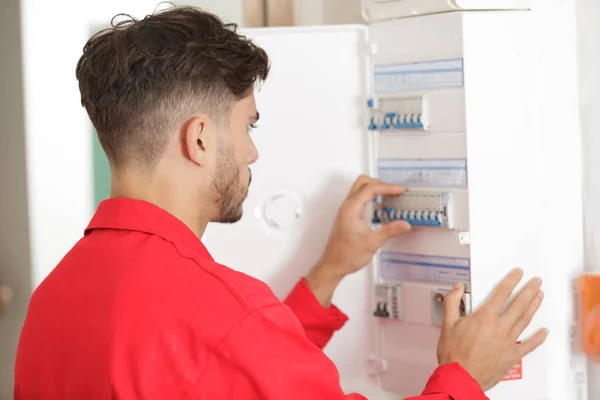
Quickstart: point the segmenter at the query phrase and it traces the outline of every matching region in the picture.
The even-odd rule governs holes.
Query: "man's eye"
[[[252,124],[248,126],[248,132],[250,132],[254,129],[256,129],[259,127],[255,124]]]

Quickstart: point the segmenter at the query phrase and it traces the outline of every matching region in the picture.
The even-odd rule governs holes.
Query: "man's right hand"
[[[523,275],[523,270],[517,269],[509,273],[494,291],[490,299],[474,313],[466,317],[460,317],[460,305],[465,286],[460,284],[444,297],[444,320],[438,348],[438,360],[440,365],[457,362],[478,382],[485,392],[498,384],[516,363],[543,343],[548,335],[548,329],[542,329],[527,341],[517,344],[518,339],[530,322],[542,303],[541,279],[533,278],[505,310],[505,306]]]

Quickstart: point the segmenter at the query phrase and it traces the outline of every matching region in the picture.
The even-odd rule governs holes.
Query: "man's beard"
[[[218,218],[213,222],[228,223],[234,223],[240,220],[243,214],[243,203],[248,193],[248,188],[252,179],[251,172],[247,187],[240,182],[240,168],[235,164],[235,160],[231,146],[226,147],[222,144],[218,152],[217,167],[216,175],[213,180],[213,186],[215,198],[219,213]]]

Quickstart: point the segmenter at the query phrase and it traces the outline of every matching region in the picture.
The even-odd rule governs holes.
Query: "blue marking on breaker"
[[[390,112],[385,115],[383,124],[382,125],[380,128],[384,130],[390,129],[391,125],[392,125],[392,121],[396,113]]]
[[[376,117],[375,115],[371,116],[368,128],[370,130],[388,130],[392,129],[396,130],[419,129],[423,129],[424,127],[422,120],[422,114],[399,114],[394,112],[390,112],[383,115],[381,125],[378,126],[375,121]]]
[[[377,130],[377,125],[375,123],[375,117],[371,117],[370,122],[368,129],[371,130]]]
[[[380,212],[384,213],[386,221],[391,221],[400,220],[408,222],[411,226],[418,226],[441,227],[442,223],[438,218],[432,219],[420,219],[414,218],[414,212],[404,213],[397,212],[391,207],[385,207],[379,210],[375,210],[372,219],[372,223],[376,224],[380,224],[383,222],[380,216]],[[430,214],[434,212],[424,212],[424,214]]]
[[[441,225],[440,221],[434,220],[436,221],[425,220],[407,219],[405,221],[414,226],[427,226],[440,227]]]
[[[410,127],[410,123],[409,116],[408,114],[404,114],[402,118],[402,129],[409,129]]]
[[[394,212],[393,208],[389,207],[385,207],[383,210],[385,211],[389,219],[394,219]]]

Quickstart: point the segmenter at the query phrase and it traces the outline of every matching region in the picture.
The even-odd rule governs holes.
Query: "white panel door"
[[[273,63],[270,75],[257,94],[257,106],[261,117],[253,136],[260,155],[258,162],[252,167],[253,179],[241,222],[231,225],[210,225],[203,240],[217,261],[269,283],[278,297],[283,298],[302,275],[314,265],[324,248],[336,213],[356,177],[370,169],[366,111],[366,62],[362,52],[367,47],[367,29],[359,26],[321,28],[280,28],[245,30],[246,34],[267,51]],[[369,288],[368,269],[345,279],[333,300],[350,317],[350,321],[334,338],[325,350],[339,368],[343,386],[348,391],[365,391],[369,386],[367,368],[371,325],[366,307]]]

